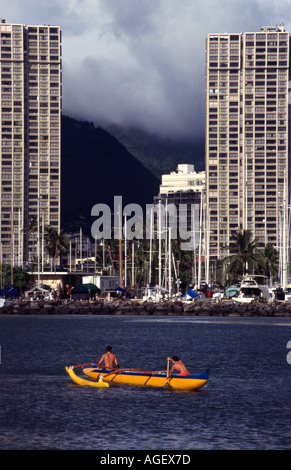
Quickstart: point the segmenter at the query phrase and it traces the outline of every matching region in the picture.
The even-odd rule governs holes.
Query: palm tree
[[[37,262],[37,238],[38,222],[37,215],[34,215],[29,219],[28,224],[26,231],[27,235],[33,240],[33,250],[31,256],[31,261]]]
[[[28,232],[29,234],[37,232],[38,224],[37,216],[35,215],[31,217],[28,222]]]
[[[68,246],[68,240],[63,231],[62,229],[59,233],[58,233],[56,229],[50,226],[46,226],[45,229],[45,237],[47,245],[47,250],[50,257],[51,257],[53,266],[55,265],[55,259],[59,257],[61,253],[65,252],[67,250]]]
[[[232,235],[232,240],[228,248],[231,254],[224,259],[223,263],[227,265],[226,269],[226,273],[231,275],[235,279],[242,275],[245,275],[250,268],[252,269],[259,265],[261,265],[262,261],[258,252],[257,253],[258,244],[256,240],[252,238],[252,233],[248,230],[244,230]]]
[[[272,285],[273,281],[273,277],[277,276],[278,274],[279,255],[277,250],[274,247],[274,246],[269,243],[268,242],[261,254],[260,253],[261,259],[261,267],[262,271],[264,274],[269,280],[270,285]]]

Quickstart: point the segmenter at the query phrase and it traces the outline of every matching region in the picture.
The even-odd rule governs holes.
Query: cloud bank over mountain
[[[203,135],[204,127],[205,73],[205,40],[208,33],[258,31],[264,25],[275,26],[284,23],[286,30],[291,31],[291,1],[259,0],[217,0],[51,0],[47,2],[43,0],[11,0],[2,7],[1,15],[8,22],[30,24],[56,24],[61,27],[63,35],[63,112],[75,118],[93,121],[95,125],[106,126],[113,124],[130,127],[135,126],[167,138],[191,139]]]

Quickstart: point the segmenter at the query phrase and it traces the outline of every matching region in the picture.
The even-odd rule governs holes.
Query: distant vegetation
[[[116,126],[110,126],[107,131],[113,135],[127,148],[129,152],[156,176],[159,178],[162,174],[166,174],[176,170],[178,164],[185,163],[194,164],[196,171],[203,171],[205,167],[205,150],[204,135],[199,139],[187,140],[183,141],[175,139],[164,139],[156,135],[149,134],[139,129],[128,129]]]

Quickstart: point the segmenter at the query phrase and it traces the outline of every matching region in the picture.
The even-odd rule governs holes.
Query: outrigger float
[[[66,371],[73,381],[75,383],[82,386],[89,386],[99,388],[108,388],[110,384],[103,382],[102,377],[100,380],[96,381],[90,381],[86,379],[79,377],[74,371],[74,366],[68,366],[70,367],[65,367]]]
[[[157,387],[168,387],[176,390],[195,391],[200,389],[208,382],[209,374],[208,368],[203,374],[195,374],[181,375],[173,373],[173,375],[168,379],[168,371],[145,371],[141,369],[111,369],[85,364],[87,365],[82,365],[66,367],[66,370],[73,382],[79,385],[96,387],[102,388],[109,387],[109,383],[125,384],[130,385]],[[88,378],[81,378],[73,371],[78,367],[82,367],[83,372]]]

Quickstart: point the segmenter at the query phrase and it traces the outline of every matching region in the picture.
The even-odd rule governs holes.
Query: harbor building
[[[38,234],[37,227],[40,223],[60,230],[60,191],[61,147],[62,68],[61,47],[61,32],[59,26],[30,26],[8,23],[4,20],[0,20],[1,44],[0,48],[1,88],[0,104],[1,108],[0,133],[1,140],[0,155],[0,219],[1,259],[3,263],[12,263],[14,266],[33,261],[37,255]]]
[[[206,212],[209,218],[210,248],[210,259],[220,259],[226,257],[225,246],[229,244],[232,235],[240,230],[248,229],[258,241],[265,245],[270,242],[277,250],[288,246],[288,205],[290,197],[290,108],[288,100],[290,73],[290,34],[281,27],[263,27],[259,32],[209,34],[206,41],[206,162]]]

